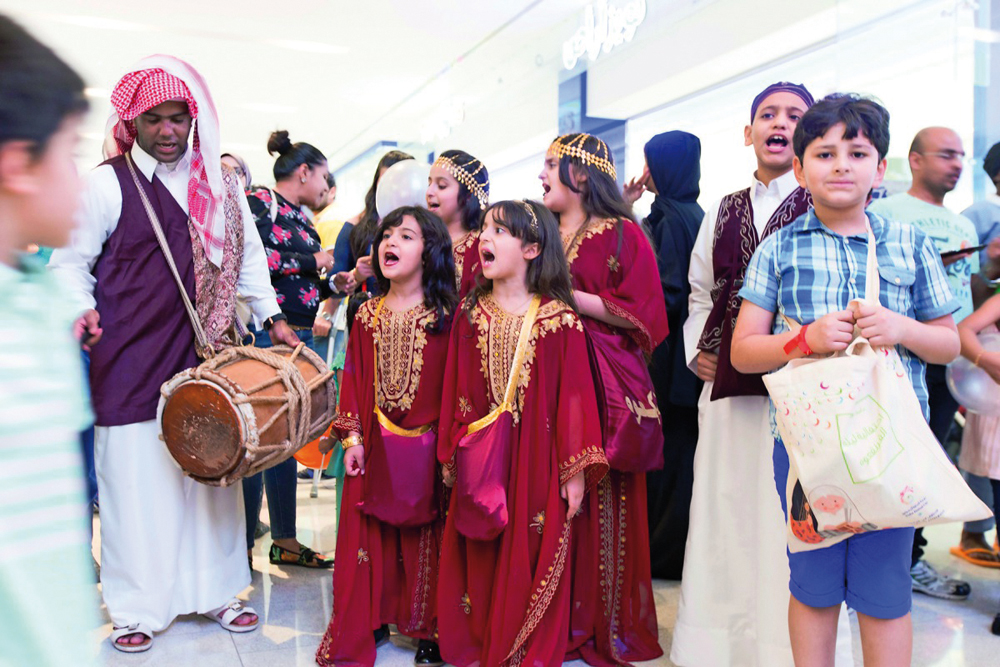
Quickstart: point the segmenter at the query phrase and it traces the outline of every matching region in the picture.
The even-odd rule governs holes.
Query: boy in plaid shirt
[[[739,296],[744,299],[734,333],[732,363],[740,372],[768,372],[779,368],[792,358],[843,351],[851,342],[856,325],[873,346],[896,346],[927,418],[927,400],[924,363],[950,363],[960,348],[952,313],[958,308],[934,242],[918,228],[888,220],[865,210],[871,190],[883,181],[889,138],[889,113],[878,103],[853,95],[831,95],[814,105],[802,117],[793,136],[796,180],[813,196],[814,209],[761,242],[750,264]],[[789,627],[795,664],[833,664],[839,606],[846,601],[858,614],[865,664],[910,665],[912,646],[910,558],[913,529],[891,529],[857,535],[819,551],[789,554],[790,580]],[[849,304],[865,295],[869,226],[875,239],[880,281],[880,303]],[[774,453],[775,480],[784,508],[789,456],[776,435]],[[790,332],[779,313],[805,325],[796,333]]]

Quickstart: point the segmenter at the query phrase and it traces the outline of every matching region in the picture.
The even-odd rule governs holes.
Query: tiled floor
[[[267,535],[257,544],[252,584],[242,596],[261,614],[263,625],[258,631],[244,634],[230,634],[211,621],[198,617],[182,617],[155,639],[155,647],[146,653],[127,655],[115,651],[106,640],[111,628],[108,622],[97,632],[101,640],[97,664],[129,666],[136,665],[162,666],[195,665],[199,667],[273,667],[314,665],[313,655],[327,624],[332,602],[330,573],[293,567],[281,568],[268,564],[266,550],[270,542]],[[1000,638],[990,634],[989,626],[1000,605],[1000,570],[988,570],[963,563],[948,555],[948,547],[956,543],[959,528],[950,524],[926,530],[931,543],[928,559],[940,570],[969,581],[974,589],[969,601],[959,603],[937,600],[918,595],[914,596],[914,665],[918,667],[984,667],[1000,665]],[[309,485],[299,485],[298,531],[300,540],[319,551],[331,554],[334,548],[335,494],[332,482],[326,482],[315,499],[309,498]],[[668,654],[679,596],[678,582],[656,581],[654,585],[662,645]],[[394,636],[392,642],[379,649],[378,667],[412,666],[412,648],[406,638]],[[854,623],[856,665],[861,665],[856,623]],[[666,657],[643,665],[673,665]]]

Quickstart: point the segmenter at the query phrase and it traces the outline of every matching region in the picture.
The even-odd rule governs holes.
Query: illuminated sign
[[[616,47],[632,40],[638,27],[646,17],[646,0],[631,0],[619,6],[604,0],[587,5],[584,11],[583,22],[571,39],[567,40],[563,45],[563,63],[566,69],[573,69],[585,54],[591,61],[596,61],[601,53],[609,53]]]

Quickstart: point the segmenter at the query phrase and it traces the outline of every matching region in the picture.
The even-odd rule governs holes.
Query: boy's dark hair
[[[88,108],[82,78],[50,49],[38,41],[8,17],[0,15],[0,143],[15,140],[32,141],[31,154],[37,158],[43,154],[50,139],[67,117],[85,112]]]
[[[270,155],[278,155],[273,168],[273,174],[276,182],[288,178],[300,165],[305,164],[313,168],[327,163],[325,155],[312,145],[304,142],[298,142],[293,144],[290,140],[288,131],[283,130],[272,132],[267,143],[267,149]]]
[[[461,212],[463,226],[468,232],[480,229],[483,211],[477,198],[466,185],[456,179],[458,183],[458,202]],[[446,150],[440,154],[440,158],[446,158],[469,173],[474,173],[473,177],[484,189],[488,196],[489,190],[489,178],[488,171],[482,162],[470,154],[460,150]]]
[[[376,207],[376,197],[377,187],[382,174],[382,171],[403,160],[414,159],[412,155],[398,150],[391,150],[381,158],[376,168],[372,184],[365,196],[365,208],[357,224],[350,230],[349,243],[353,257],[360,258],[368,255],[368,248],[372,243],[379,219]]]
[[[890,138],[889,129],[890,116],[888,111],[875,100],[852,93],[835,93],[825,97],[807,110],[799,121],[793,136],[794,154],[802,161],[806,147],[813,141],[824,136],[835,125],[842,122],[845,126],[844,139],[850,140],[863,133],[876,149],[880,160],[884,159],[888,151]]]
[[[496,221],[500,223],[516,238],[520,239],[523,245],[538,243],[540,254],[529,262],[526,277],[528,292],[562,301],[575,310],[576,305],[572,295],[572,283],[562,244],[558,224],[554,216],[543,204],[530,200],[508,200],[492,204],[484,213],[484,217],[493,210]],[[473,306],[488,292],[492,290],[492,281],[486,279],[480,274],[477,280],[477,285],[466,300],[464,306],[471,321]],[[533,216],[537,223],[537,229],[533,224]]]
[[[458,302],[457,291],[455,285],[455,269],[450,235],[444,222],[436,215],[421,207],[408,206],[395,209],[380,222],[376,231],[372,247],[372,268],[381,294],[388,294],[391,282],[383,275],[378,258],[379,247],[384,233],[388,230],[400,226],[405,216],[413,217],[420,228],[423,239],[422,266],[422,282],[425,306],[436,311],[436,321],[427,327],[428,332],[437,333],[449,322]]]

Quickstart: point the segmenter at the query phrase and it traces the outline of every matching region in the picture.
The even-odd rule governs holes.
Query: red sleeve
[[[567,313],[564,317],[562,348],[559,353],[558,388],[555,440],[559,462],[559,483],[562,484],[582,470],[586,473],[587,488],[593,488],[606,474],[608,467],[601,440],[601,430],[594,382],[589,363],[580,361],[588,358],[586,339],[578,317]]]
[[[452,323],[442,385],[441,413],[438,424],[438,437],[437,454],[439,462],[454,471],[454,461],[458,443],[461,437],[452,431],[463,432],[466,426],[455,420],[458,389],[458,381],[460,342],[460,332],[462,328],[462,322],[467,316],[463,308],[459,307]]]
[[[655,254],[648,240],[639,225],[626,220],[624,224],[622,246],[617,261],[612,264],[613,254],[609,264],[612,276],[607,288],[598,293],[611,314],[631,322],[637,328],[626,331],[648,355],[666,338],[668,331],[667,316]]]
[[[367,390],[371,393],[374,389],[373,385],[363,386],[365,364],[363,359],[362,344],[362,337],[366,334],[363,325],[358,318],[349,337],[347,350],[345,356],[345,363],[340,390],[337,415],[331,428],[341,438],[346,437],[349,431],[355,431],[364,435],[363,425],[361,420],[362,410],[361,392]]]

